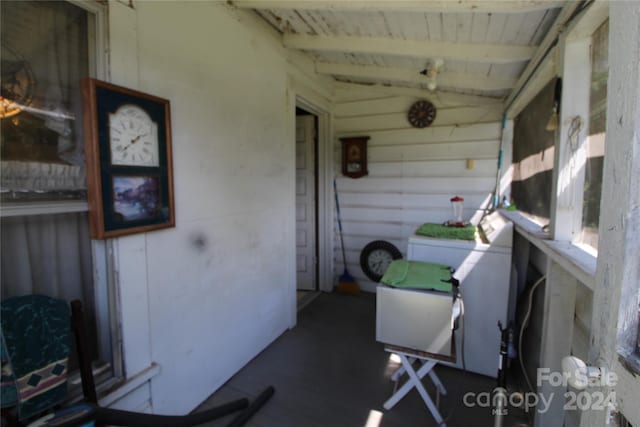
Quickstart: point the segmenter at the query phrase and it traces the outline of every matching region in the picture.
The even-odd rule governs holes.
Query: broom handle
[[[343,233],[341,221],[341,217],[339,204],[338,197],[336,182],[336,179],[334,178],[333,182],[335,202],[336,202],[337,217],[338,221],[341,246],[342,251],[343,263],[345,269],[346,271],[346,259],[343,238]]]

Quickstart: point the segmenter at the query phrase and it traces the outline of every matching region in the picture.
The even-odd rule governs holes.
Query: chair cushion
[[[1,303],[1,325],[8,358],[15,380],[17,392],[19,419],[25,420],[64,401],[66,394],[68,359],[71,347],[70,328],[70,309],[66,301],[39,295],[30,295],[7,299]]]

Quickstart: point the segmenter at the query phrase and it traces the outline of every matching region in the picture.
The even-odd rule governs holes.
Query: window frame
[[[111,361],[111,375],[98,375],[97,389],[102,390],[124,379],[124,373],[121,331],[119,319],[120,309],[116,283],[114,277],[114,250],[112,241],[91,240],[91,252],[93,271],[94,301],[101,357]],[[104,80],[108,69],[107,40],[107,6],[103,4],[78,0],[65,0],[66,2],[87,11],[88,23],[88,64],[89,76]],[[0,217],[29,216],[66,213],[89,212],[87,200],[58,200],[56,201],[7,201],[0,204]],[[79,373],[71,373],[69,380],[69,395],[72,400],[80,393]],[[99,374],[105,367],[94,368],[94,372]]]
[[[591,34],[585,37],[570,38],[565,35],[561,44],[563,82],[559,116],[559,126],[556,132],[556,142],[554,180],[552,191],[554,192],[551,203],[551,235],[554,240],[569,242],[581,248],[578,238],[581,229],[582,219],[584,176],[584,166],[586,162],[586,147],[589,124],[589,104],[591,69],[590,57],[591,43]],[[590,71],[585,73],[585,67]],[[574,118],[580,122],[573,121]]]
[[[599,4],[597,8],[589,7],[568,29],[560,35],[555,60],[558,69],[545,84],[554,77],[562,78],[562,90],[559,114],[559,125],[555,133],[553,180],[551,188],[550,203],[549,233],[543,237],[560,245],[569,244],[573,255],[562,254],[580,266],[586,259],[589,265],[594,264],[598,254],[597,249],[581,241],[582,232],[585,174],[589,136],[591,69],[591,50],[593,35],[608,18],[608,9]],[[569,135],[572,117],[579,117],[581,122],[577,136],[578,146],[572,149]],[[544,225],[540,218],[518,211],[519,215],[540,226],[541,233]],[[526,105],[517,110],[519,115],[526,109]],[[533,95],[528,102],[532,102],[537,95]],[[545,85],[538,84],[540,90]],[[593,284],[590,279],[588,286]]]
[[[613,389],[621,399],[617,403],[627,401],[638,393],[640,385],[637,375],[640,371],[640,350],[638,346],[640,338],[640,318],[639,311],[640,295],[638,282],[629,276],[630,271],[618,271],[626,262],[623,257],[612,259],[612,253],[596,253],[597,267],[593,300],[594,309],[591,334],[590,355],[592,363],[603,363],[619,376]],[[638,15],[625,10],[625,5],[606,2],[597,2],[592,4],[578,24],[568,30],[567,43],[578,42],[587,38],[591,41],[593,35],[608,18],[609,20],[609,46],[624,33],[625,37],[634,38],[626,34],[634,25],[633,17]],[[618,50],[609,51],[609,62],[615,64],[610,68],[609,85],[620,79],[620,57],[625,56]],[[604,411],[586,411],[581,421],[582,426],[600,425],[606,416]],[[621,161],[622,148],[618,149],[614,144],[605,147],[605,152],[616,153],[611,157],[604,156],[605,173],[612,163]],[[626,417],[636,423],[640,414],[636,406],[622,404],[615,408]],[[615,97],[611,85],[608,89],[607,101],[608,115],[621,114],[614,111],[616,104],[613,100]],[[599,223],[599,240],[606,236],[608,245],[612,243],[610,233],[604,234],[606,227],[611,226],[611,217],[608,225],[603,221],[601,215]],[[601,214],[606,211],[602,209],[605,204],[619,199],[616,194],[607,193],[604,187],[601,197]],[[620,164],[619,171],[622,183],[630,179],[626,174],[630,172],[629,166]],[[607,128],[606,132],[610,138],[620,137],[621,130]],[[616,282],[620,281],[622,286],[617,290],[611,282],[609,287],[602,286],[603,281],[612,279]],[[580,206],[577,226],[579,231],[582,224],[582,204]],[[613,235],[621,234],[619,230],[612,230]],[[629,122],[624,122],[624,128],[629,129]],[[603,183],[611,176],[603,176]],[[591,57],[587,55],[590,70]],[[607,125],[613,120],[608,116]],[[588,108],[584,117],[589,117]],[[624,236],[623,240],[628,240],[630,236]],[[570,240],[577,247],[582,246]],[[612,58],[612,52],[616,53],[616,57]],[[583,195],[581,187],[579,195]],[[614,25],[610,24],[613,17]]]
[[[621,288],[622,295],[619,300],[611,295],[616,293],[615,289],[604,289],[602,283],[603,275],[615,275],[602,266],[610,261],[610,255],[603,251],[599,254],[593,249],[579,243],[582,224],[582,211],[584,176],[566,174],[568,167],[565,171],[565,182],[558,178],[552,187],[551,232],[549,236],[540,236],[539,228],[532,224],[527,227],[523,224],[526,220],[517,212],[505,213],[514,219],[516,229],[530,242],[544,251],[550,260],[549,265],[557,263],[572,277],[593,291],[593,308],[591,331],[591,339],[597,339],[599,343],[590,342],[589,347],[591,362],[599,366],[602,362],[619,375],[620,380],[615,390],[620,397],[628,399],[637,394],[640,384],[637,379],[640,366],[638,343],[640,339],[638,304],[640,297],[636,283],[634,289]],[[580,115],[584,120],[580,134],[584,139],[588,133],[590,80],[591,76],[591,46],[593,33],[609,18],[610,3],[606,2],[594,2],[584,9],[560,36],[555,57],[559,68],[559,74],[565,76],[562,99],[565,107],[561,112],[561,134],[557,134],[555,167],[559,174],[569,161],[568,156],[561,156],[563,143],[567,143],[565,118]],[[557,325],[543,333],[543,342],[551,343],[562,333],[571,337],[573,333],[572,325]],[[575,198],[564,206],[558,203],[559,182],[571,183],[573,196],[578,196],[579,206],[575,203]],[[548,421],[561,419],[563,410],[553,407],[549,412],[536,417],[536,425],[543,425]],[[604,411],[600,413],[583,412],[581,425],[600,425]],[[560,280],[555,282],[553,298],[567,293],[570,287]],[[636,422],[639,414],[636,407],[621,407],[623,414]],[[566,355],[555,344],[546,351],[559,360]],[[598,302],[612,300],[616,302],[603,313],[599,313]],[[605,226],[601,215],[599,239],[603,239]],[[611,196],[601,193],[601,205]],[[605,158],[605,165],[615,162],[615,158]],[[607,98],[609,107],[613,97],[610,89]],[[567,102],[574,104],[571,109],[567,108]],[[616,259],[616,268],[622,260]],[[548,62],[555,61],[553,54]],[[587,65],[590,72],[584,73]],[[620,11],[615,18],[620,19]],[[614,25],[610,25],[610,34]],[[582,79],[585,73],[588,79]]]
[[[583,241],[583,213],[584,203],[585,171],[588,158],[588,145],[592,136],[589,134],[591,110],[592,50],[594,35],[609,18],[608,10],[604,12],[601,5],[593,11],[587,11],[588,18],[583,17],[562,36],[560,55],[561,77],[570,76],[563,80],[559,119],[560,126],[557,131],[556,140],[555,179],[554,177],[552,204],[551,235],[554,240],[569,242],[586,254],[597,258],[599,250]],[[578,135],[571,135],[575,127],[574,117],[580,119]],[[602,203],[602,193],[599,201]]]

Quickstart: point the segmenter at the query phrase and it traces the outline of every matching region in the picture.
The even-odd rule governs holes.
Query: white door
[[[316,290],[316,241],[315,196],[315,177],[314,140],[315,133],[313,116],[296,116],[296,257],[297,279],[297,290]]]

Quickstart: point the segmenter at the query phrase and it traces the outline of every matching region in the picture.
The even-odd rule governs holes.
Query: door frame
[[[318,263],[318,291],[332,291],[331,268],[332,250],[331,231],[333,226],[331,213],[332,205],[331,181],[332,161],[333,155],[330,134],[330,114],[302,96],[296,95],[296,106],[301,108],[317,116],[317,162],[318,166],[317,177],[317,231]]]
[[[333,208],[331,186],[333,172],[332,127],[331,116],[328,110],[328,105],[323,106],[319,104],[327,104],[321,100],[315,102],[295,91],[290,86],[289,111],[292,148],[295,152],[295,108],[299,107],[317,116],[317,191],[316,195],[317,205],[317,254],[318,282],[317,287],[318,291],[330,292],[333,287],[332,271],[333,265],[332,249],[333,245],[333,217],[331,213]],[[295,327],[297,320],[296,292],[295,249],[295,237],[293,242],[293,260],[291,268],[293,281],[291,286],[289,318],[290,328]],[[295,185],[293,185],[291,197],[295,199]]]

